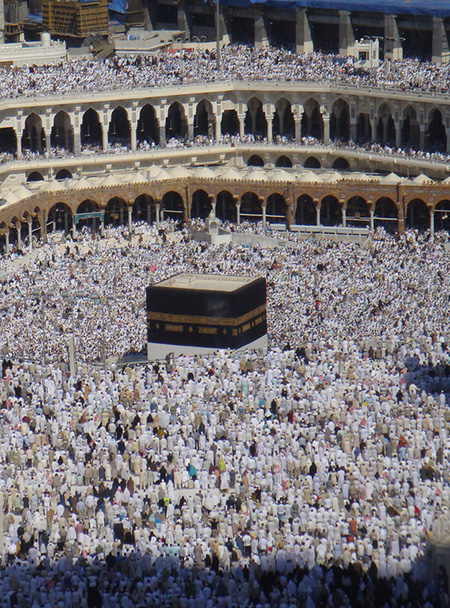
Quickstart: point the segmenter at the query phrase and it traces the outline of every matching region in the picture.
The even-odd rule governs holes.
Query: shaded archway
[[[81,126],[80,136],[81,146],[84,147],[102,147],[102,128],[99,117],[98,112],[91,108],[89,108],[83,115]]]
[[[26,119],[21,141],[22,150],[29,150],[35,153],[41,153],[46,149],[45,134],[42,124],[41,118],[35,113],[31,113]]]
[[[76,215],[81,214],[100,214],[100,208],[98,204],[94,201],[90,199],[86,199],[77,207]],[[99,229],[100,223],[100,217],[88,217],[84,218],[77,217],[73,219],[76,220],[76,225],[78,230],[83,229],[81,228],[86,227],[96,231]]]
[[[282,137],[295,138],[295,122],[292,110],[291,104],[286,98],[282,98],[277,101],[275,110],[272,121],[272,129],[274,137],[278,136]]]
[[[307,195],[302,195],[297,199],[297,203],[295,217],[295,224],[300,225],[316,225],[317,221],[317,215],[316,206],[311,196]]]
[[[56,180],[61,181],[65,180],[66,179],[70,179],[73,177],[71,172],[69,170],[65,169],[60,169],[62,170],[58,171],[55,177]]]
[[[440,110],[435,107],[430,113],[428,121],[428,129],[426,137],[426,146],[428,150],[435,151],[446,151],[447,147],[447,139],[445,127],[443,123],[442,114]]]
[[[330,138],[333,140],[349,141],[350,137],[350,115],[348,103],[341,98],[340,98],[334,102],[332,106],[330,118]]]
[[[211,198],[208,193],[203,190],[198,190],[193,194],[192,198],[191,217],[196,218],[206,219],[210,213],[212,208]]]
[[[64,149],[69,152],[73,152],[74,141],[73,134],[73,129],[70,117],[67,112],[62,110],[57,113],[54,119],[50,137],[50,143],[52,147]]]
[[[415,228],[421,230],[426,230],[430,228],[430,215],[429,208],[423,200],[417,198],[414,199],[408,204],[406,218],[406,228]]]
[[[314,98],[309,98],[304,105],[304,110],[301,123],[301,133],[302,137],[310,136],[318,139],[322,139],[324,134],[324,125],[319,103]]]
[[[226,191],[222,191],[217,195],[216,204],[216,217],[223,221],[228,221],[233,223],[237,223],[237,213],[236,202],[234,196],[230,192]]]
[[[270,223],[286,223],[287,215],[287,205],[285,197],[278,193],[273,193],[267,198],[266,209],[266,221]]]
[[[348,162],[345,158],[339,157],[333,162],[332,167],[334,169],[347,171],[350,170],[350,166]]]
[[[391,108],[387,103],[383,103],[380,107],[378,112],[377,135],[377,142],[383,144],[387,144],[394,145],[396,140],[396,133],[395,124],[392,115]]]
[[[258,98],[254,97],[248,102],[244,123],[244,132],[247,134],[253,134],[254,136],[263,138],[267,136],[267,120],[263,108],[262,103]]]
[[[154,200],[152,197],[146,194],[141,194],[143,195],[138,196],[133,204],[132,217],[133,222],[137,222],[141,221],[146,222],[150,224],[156,221],[156,212]]]
[[[253,155],[248,159],[247,163],[247,167],[248,166],[264,167],[264,160],[258,155]]]
[[[306,168],[319,169],[321,168],[321,164],[319,160],[315,157],[308,157],[305,161],[303,166]]]
[[[339,203],[337,198],[331,195],[328,195],[322,200],[320,208],[320,224],[324,226],[339,226],[342,222],[342,209]]]
[[[368,226],[370,222],[370,209],[368,204],[361,196],[355,196],[350,198],[347,204],[346,211],[346,222],[347,226],[356,227],[361,227]]]
[[[130,148],[131,144],[131,128],[127,112],[123,107],[119,106],[112,112],[108,130],[108,142],[112,145],[118,145]]]
[[[370,117],[368,113],[360,112],[357,119],[356,130],[356,138],[358,143],[365,143],[371,141],[372,134],[371,129]]]
[[[9,128],[0,128],[0,153],[4,153],[9,154],[15,156],[17,151],[17,137],[16,132],[13,128],[7,127]]]
[[[293,164],[291,160],[291,159],[286,156],[281,156],[276,159],[275,163],[275,167],[277,167],[292,168]]]
[[[25,222],[22,222],[22,240],[29,244],[29,226],[28,222],[31,218],[31,238],[33,239],[39,240],[41,236],[41,226],[39,222],[38,214],[39,212],[37,208],[31,213],[25,212],[24,215]],[[51,230],[52,228],[51,224],[49,224],[50,219],[47,219],[47,231]]]
[[[137,127],[137,141],[141,144],[146,144],[150,145],[154,144],[158,145],[160,140],[159,135],[159,126],[155,108],[149,104],[145,104],[140,111]]]
[[[178,192],[170,191],[163,196],[161,204],[161,220],[170,219],[177,221],[183,221],[185,218],[185,209],[182,197]]]
[[[238,115],[236,110],[227,110],[222,113],[221,126],[221,134],[224,135],[234,136],[239,135],[240,129],[240,125]]]
[[[241,221],[248,221],[255,222],[262,221],[262,208],[261,201],[255,193],[251,192],[247,192],[242,196],[241,201],[240,215]]]
[[[39,172],[37,171],[33,171],[28,175],[26,179],[27,183],[32,182],[39,181],[43,181],[44,179],[43,175]]]
[[[188,133],[187,121],[184,108],[179,102],[173,102],[169,108],[166,123],[166,139],[169,140],[172,138],[183,139],[187,139]]]
[[[450,233],[450,200],[442,200],[436,205],[434,215],[434,227],[435,231],[444,230]]]
[[[122,226],[127,224],[127,206],[125,201],[119,197],[114,197],[108,201],[105,210],[104,222],[105,226],[114,226],[112,227]]]
[[[63,231],[67,233],[71,230],[72,226],[72,214],[71,210],[67,204],[61,202],[56,204],[49,210],[48,215],[48,231]]]
[[[374,213],[374,228],[382,227],[389,232],[396,232],[398,225],[398,212],[397,207],[393,200],[387,197],[382,197],[376,201]]]
[[[401,142],[403,146],[409,146],[417,150],[419,149],[420,143],[420,129],[416,111],[413,106],[408,106],[405,110],[401,130]]]
[[[212,104],[207,100],[201,100],[197,105],[196,112],[194,118],[194,137],[201,136],[205,136],[209,138],[214,138],[214,114]]]

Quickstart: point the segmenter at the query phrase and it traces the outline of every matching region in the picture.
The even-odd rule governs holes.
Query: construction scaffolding
[[[79,38],[84,38],[92,34],[108,35],[108,16],[108,4],[107,0],[88,0],[84,1],[72,0],[43,0],[42,5],[43,23],[44,29],[54,35]]]

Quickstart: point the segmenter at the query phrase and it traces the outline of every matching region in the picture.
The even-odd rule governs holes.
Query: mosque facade
[[[380,225],[400,231],[409,226],[435,229],[446,228],[450,205],[447,163],[418,158],[396,157],[332,145],[331,140],[368,140],[374,143],[449,151],[450,105],[444,94],[375,89],[312,83],[284,83],[282,92],[278,83],[234,82],[159,88],[126,92],[11,100],[0,103],[0,136],[4,152],[9,151],[13,160],[0,166],[1,184],[0,226],[3,241],[18,240],[54,229],[76,230],[85,223],[96,225],[126,223],[135,220],[156,221],[169,217],[186,220],[206,217],[214,206],[219,219],[234,221],[259,220],[272,224],[374,227]],[[233,135],[245,142],[246,137],[260,139],[264,144],[235,144]],[[44,155],[54,146],[65,151],[62,159]],[[37,160],[22,159],[24,149],[38,155]],[[192,142],[180,148],[171,147],[172,140]],[[112,153],[117,145],[122,153]],[[85,216],[97,212],[96,218]],[[204,139],[209,145],[197,144]]]

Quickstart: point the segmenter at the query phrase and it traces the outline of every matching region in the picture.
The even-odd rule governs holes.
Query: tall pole
[[[217,71],[219,74],[221,70],[220,53],[220,1],[216,0],[216,63]]]

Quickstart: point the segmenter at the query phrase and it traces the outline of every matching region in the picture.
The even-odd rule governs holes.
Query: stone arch
[[[255,222],[262,221],[262,207],[261,202],[258,196],[253,192],[246,192],[241,198],[240,216],[241,220]]]
[[[394,201],[388,197],[381,197],[375,202],[374,217],[374,228],[382,227],[389,232],[396,232],[398,221],[398,210]]]
[[[194,120],[194,137],[201,136],[205,136],[209,138],[214,138],[214,111],[211,102],[203,98],[197,105]]]
[[[350,113],[348,104],[344,99],[340,98],[332,104],[330,119],[330,139],[335,140],[348,141],[350,138]]]
[[[27,222],[22,223],[22,230],[25,234],[26,231],[26,239],[24,233],[24,240],[27,240],[29,236],[29,231],[28,222],[31,218],[31,230],[32,238],[40,239],[41,233],[41,227],[39,222],[38,211],[36,208],[33,212],[24,211],[24,218]],[[46,229],[48,230],[50,227],[49,222]]]
[[[112,227],[122,226],[127,224],[127,203],[121,197],[117,197],[117,196],[110,199],[107,203],[105,210],[104,222],[105,226],[114,226]]]
[[[324,226],[339,226],[342,222],[342,208],[337,198],[331,195],[327,195],[322,199],[320,209],[320,224]]]
[[[178,192],[170,191],[165,193],[162,199],[161,204],[161,220],[170,219],[183,222],[185,218],[185,208],[183,198]]]
[[[382,144],[387,144],[394,145],[396,141],[396,133],[395,124],[392,115],[391,107],[388,103],[384,102],[380,106],[378,111],[377,134],[377,141]]]
[[[80,140],[82,148],[93,147],[102,147],[102,127],[98,112],[92,108],[85,111],[82,118],[80,134]]]
[[[108,141],[110,145],[121,145],[130,148],[131,144],[131,127],[127,111],[122,106],[118,106],[112,112],[109,124],[108,133]]]
[[[183,105],[180,102],[176,101],[170,105],[166,121],[166,138],[168,142],[171,138],[182,139],[187,139],[188,133],[187,119]]]
[[[261,156],[255,154],[250,157],[249,158],[247,162],[247,166],[264,167],[264,161]]]
[[[62,169],[58,171],[55,177],[56,180],[61,181],[67,179],[71,179],[73,176],[71,172],[69,170],[65,169]]]
[[[240,124],[238,116],[237,111],[233,109],[229,110],[225,110],[222,114],[221,125],[221,135],[235,136],[239,135],[240,131]]]
[[[434,223],[435,231],[444,230],[448,232],[450,231],[450,200],[445,199],[438,202],[434,210]]]
[[[15,129],[9,127],[5,128],[0,128],[0,153],[10,154],[15,156],[17,151],[17,135]]]
[[[87,213],[96,213],[100,212],[100,208],[97,202],[96,202],[91,199],[86,199],[80,203],[76,211],[76,214]],[[96,217],[89,218],[79,219],[77,223],[77,229],[82,229],[80,228],[86,227],[96,231],[99,229],[100,223],[100,218]]]
[[[27,177],[26,179],[27,183],[31,182],[40,181],[44,181],[44,177],[43,176],[40,172],[36,171],[32,171]]]
[[[263,110],[263,106],[260,99],[256,97],[252,97],[247,104],[247,110],[244,122],[244,132],[247,134],[253,134],[254,136],[263,138],[267,136],[267,119]]]
[[[406,228],[415,228],[421,230],[426,230],[430,228],[430,212],[428,207],[422,199],[416,198],[409,202],[407,206],[406,223]]]
[[[72,226],[73,219],[72,212],[70,208],[67,204],[63,202],[59,202],[52,206],[49,211],[48,214],[49,231],[63,231],[67,233],[71,230]]]
[[[158,145],[160,141],[159,132],[159,125],[156,114],[156,111],[153,105],[147,103],[141,108],[137,125],[137,141],[141,144],[154,144]]]
[[[197,218],[206,219],[210,213],[212,208],[211,198],[206,191],[200,189],[194,192],[192,197],[191,218]]]
[[[302,137],[314,137],[318,139],[322,139],[324,135],[324,125],[319,103],[313,98],[309,98],[304,105],[304,110],[301,123],[301,133]]]
[[[333,161],[332,167],[333,169],[346,171],[350,170],[350,166],[348,161],[345,158],[339,157]]]
[[[69,114],[63,110],[61,110],[55,115],[50,137],[50,143],[52,147],[65,149],[70,152],[73,152],[74,148],[73,128]]]
[[[40,116],[33,112],[26,118],[21,140],[22,150],[29,150],[36,153],[42,153],[46,148],[45,132],[42,124],[42,120]]]
[[[361,227],[369,225],[370,221],[370,208],[365,199],[360,196],[353,196],[348,201],[346,207],[346,223],[348,226]]]
[[[418,150],[420,146],[420,129],[416,110],[412,105],[408,105],[405,109],[403,115],[403,119],[401,129],[401,141],[403,146],[408,146]]]
[[[428,117],[428,127],[426,135],[426,140],[425,144],[427,149],[433,151],[446,151],[447,147],[447,137],[442,115],[441,111],[437,108],[433,108]]]
[[[19,234],[21,239],[22,232],[21,231],[22,225],[17,216],[15,216],[10,220],[9,231],[9,237],[10,243],[17,247],[19,250]]]
[[[321,163],[316,157],[312,156],[306,159],[303,165],[305,169],[306,168],[319,169],[321,168]]]
[[[290,101],[283,97],[276,102],[274,116],[273,114],[272,125],[273,137],[282,136],[291,138],[295,138],[295,122]]]
[[[372,140],[372,133],[369,113],[361,112],[358,115],[356,126],[356,138],[358,143],[366,143]]]
[[[291,159],[288,157],[283,155],[279,157],[278,157],[275,162],[275,167],[279,168],[283,167],[284,168],[292,168],[293,164]]]
[[[266,204],[266,218],[267,222],[272,223],[285,223],[287,218],[287,203],[285,197],[279,193],[273,193],[268,196]]]
[[[137,222],[142,221],[146,222],[150,224],[156,221],[156,214],[155,203],[154,199],[148,194],[145,193],[138,196],[135,200],[133,206],[132,214],[132,218],[133,222]]]
[[[297,198],[296,210],[295,215],[295,223],[298,225],[316,225],[317,221],[317,208],[315,203],[310,195],[303,194]]]
[[[219,192],[216,198],[216,217],[223,221],[228,221],[233,223],[237,223],[237,212],[236,201],[233,195],[228,191],[224,190]]]

